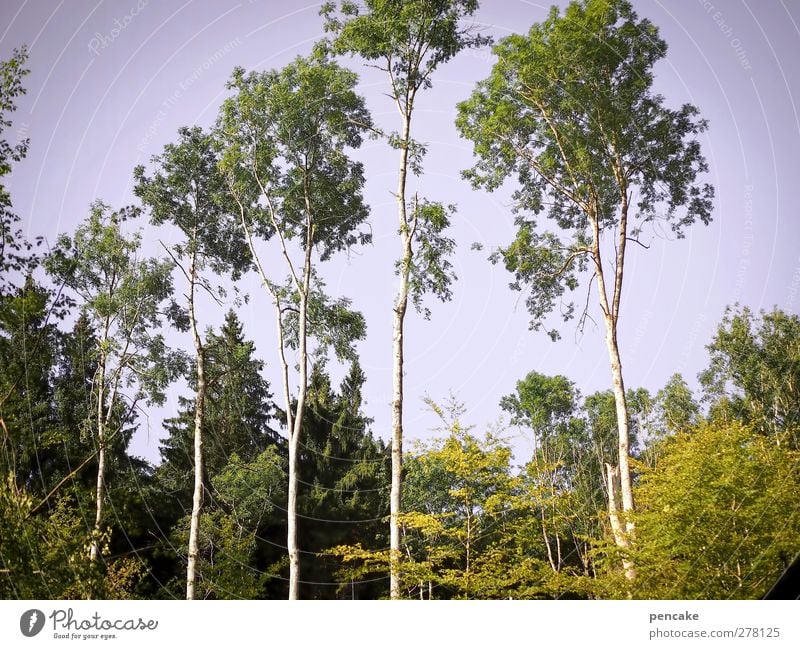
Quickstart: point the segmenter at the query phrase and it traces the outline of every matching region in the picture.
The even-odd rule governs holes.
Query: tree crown
[[[554,6],[545,22],[533,26],[527,35],[514,35],[501,40],[494,49],[499,58],[491,73],[458,108],[457,126],[463,136],[473,142],[477,163],[463,174],[476,186],[493,190],[514,175],[519,183],[514,195],[518,231],[515,241],[492,257],[502,261],[517,278],[511,287],[520,290],[524,284],[534,288],[527,302],[536,329],[568,288],[574,291],[591,255],[599,263],[599,241],[604,232],[624,227],[624,237],[636,238],[643,224],[657,220],[668,223],[678,238],[698,219],[706,225],[711,219],[713,188],[698,179],[708,169],[696,137],[708,127],[696,108],[688,103],[676,110],[665,107],[663,96],[653,93],[653,65],[665,56],[667,48],[656,27],[647,19],[640,20],[626,0],[585,0],[569,4],[563,15]],[[560,232],[540,228],[536,218],[543,212]],[[574,316],[574,303],[563,305],[564,320]],[[627,224],[629,208],[634,211],[631,229]]]

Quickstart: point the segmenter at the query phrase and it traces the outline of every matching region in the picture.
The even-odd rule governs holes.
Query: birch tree
[[[135,193],[150,210],[152,224],[159,225],[167,223],[176,226],[182,238],[171,246],[165,248],[185,280],[186,292],[183,297],[195,353],[195,376],[196,392],[194,412],[194,483],[188,553],[186,599],[194,599],[200,518],[204,494],[204,419],[207,384],[205,374],[205,346],[198,321],[198,301],[203,291],[216,300],[219,290],[214,290],[204,272],[207,268],[217,275],[230,272],[235,280],[248,265],[247,249],[233,212],[226,209],[225,182],[218,168],[218,160],[211,135],[204,133],[199,127],[185,128],[179,129],[179,143],[166,145],[162,155],[153,158],[152,163],[156,169],[152,177],[146,176],[144,167],[138,166],[134,173],[136,181]]]
[[[530,502],[536,503],[549,566],[557,574],[570,567],[568,558],[578,559],[582,573],[587,576],[594,570],[588,540],[596,534],[593,524],[598,508],[602,487],[596,467],[598,454],[592,446],[587,422],[579,416],[578,404],[581,396],[574,383],[564,376],[546,376],[534,371],[516,383],[516,393],[502,397],[500,407],[511,415],[511,424],[531,431],[533,446],[533,456],[521,474]]]
[[[82,314],[96,333],[96,347],[91,352],[97,365],[91,389],[92,421],[87,423],[96,440],[97,470],[95,493],[95,517],[89,554],[90,562],[99,562],[103,535],[106,492],[107,450],[136,412],[140,402],[162,404],[165,388],[175,375],[180,363],[180,355],[169,351],[161,334],[156,333],[161,325],[164,305],[172,290],[172,262],[140,257],[140,233],[126,234],[123,225],[139,211],[129,207],[114,212],[105,204],[97,202],[92,205],[89,217],[76,230],[73,236],[61,235],[47,262],[48,271],[58,281],[65,284],[77,297]]]
[[[331,299],[324,294],[324,285],[315,268],[336,253],[372,239],[361,227],[369,214],[361,194],[364,181],[362,165],[349,159],[347,151],[361,145],[363,133],[372,126],[362,98],[354,90],[358,77],[317,53],[309,59],[299,58],[279,71],[245,73],[242,69],[235,70],[228,87],[235,95],[224,103],[218,123],[219,137],[224,144],[222,168],[260,279],[274,304],[289,446],[289,466],[287,547],[289,558],[289,599],[299,599],[299,552],[297,536],[298,462],[309,377],[309,358],[330,344],[340,357],[352,356],[352,341],[363,337],[365,326],[362,315],[350,311],[347,298]],[[266,258],[270,238],[275,255],[282,261],[289,278],[285,281],[270,272],[276,260]],[[297,389],[290,387],[290,351],[297,351]]]
[[[677,109],[668,108],[663,97],[651,91],[654,64],[666,55],[667,46],[650,20],[639,19],[626,0],[584,0],[571,3],[562,14],[554,6],[545,22],[533,25],[528,34],[505,37],[493,50],[499,58],[489,78],[479,83],[471,98],[459,105],[457,125],[462,135],[473,141],[477,162],[465,175],[477,187],[495,190],[510,176],[516,176],[518,188],[514,195],[517,231],[515,241],[492,256],[514,274],[513,290],[527,291],[526,303],[532,318],[531,327],[539,330],[548,314],[558,307],[565,321],[578,314],[581,326],[587,320],[592,283],[596,288],[610,363],[618,433],[617,463],[605,465],[609,490],[608,513],[616,544],[624,551],[630,547],[635,527],[629,514],[634,508],[629,450],[628,411],[618,335],[628,244],[649,245],[638,238],[647,223],[680,239],[695,220],[707,224],[711,219],[713,188],[698,179],[708,169],[696,137],[707,128],[696,107],[686,104]],[[564,294],[577,289],[582,280],[587,287],[586,300],[579,307]],[[636,576],[632,562],[624,561],[629,580]]]
[[[438,67],[451,59],[463,49],[488,44],[489,39],[474,33],[474,29],[461,23],[478,9],[476,0],[366,0],[360,3],[343,0],[338,11],[334,2],[326,3],[320,11],[326,20],[325,29],[334,34],[333,49],[336,53],[358,55],[385,74],[390,84],[388,94],[397,108],[401,124],[400,131],[388,135],[388,143],[400,153],[396,194],[400,253],[395,265],[399,283],[393,305],[392,370],[393,391],[392,404],[392,483],[390,495],[390,541],[392,560],[390,575],[391,598],[398,599],[401,593],[400,575],[397,568],[400,555],[400,526],[402,466],[404,361],[404,324],[409,300],[429,318],[430,312],[421,305],[424,294],[432,294],[442,300],[450,300],[454,275],[448,257],[455,249],[455,242],[445,235],[455,208],[423,199],[409,189],[409,175],[421,175],[425,146],[412,138],[412,124],[418,93],[432,86],[432,76]]]

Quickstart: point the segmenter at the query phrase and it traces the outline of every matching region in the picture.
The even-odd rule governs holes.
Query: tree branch
[[[586,320],[589,319],[597,326],[596,322],[588,313],[592,284],[597,275],[596,270],[592,275],[587,286],[586,297],[586,301],[581,315],[578,322],[578,327],[577,329],[582,335],[584,331]]]
[[[651,244],[643,244],[638,238],[627,236],[629,237],[626,237],[627,240],[633,242],[646,249],[649,249]]]

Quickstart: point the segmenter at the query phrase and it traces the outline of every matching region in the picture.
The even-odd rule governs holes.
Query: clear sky
[[[627,386],[659,390],[673,372],[680,371],[693,387],[707,360],[706,347],[726,305],[738,302],[756,309],[778,307],[796,313],[800,304],[800,234],[794,190],[800,180],[800,66],[800,2],[719,0],[635,0],[635,9],[658,25],[670,51],[656,69],[656,88],[672,107],[691,101],[711,123],[701,140],[717,195],[712,225],[691,228],[685,240],[675,241],[664,232],[644,232],[651,249],[630,248],[620,329],[621,350]],[[7,59],[13,48],[26,43],[30,49],[28,86],[7,138],[31,138],[29,157],[15,168],[8,185],[28,236],[44,235],[50,242],[82,220],[95,198],[116,206],[132,203],[132,170],[173,140],[180,125],[212,125],[225,92],[225,83],[234,65],[257,70],[281,67],[296,56],[308,54],[313,42],[323,35],[318,3],[258,0],[227,2],[168,0],[4,0],[0,5],[0,58]],[[465,53],[436,72],[433,88],[420,97],[413,136],[429,145],[424,178],[413,181],[410,190],[459,207],[452,234],[459,244],[454,266],[459,277],[450,304],[431,304],[433,315],[428,323],[412,312],[407,319],[405,424],[407,439],[427,438],[436,422],[422,402],[424,394],[441,401],[452,391],[467,407],[466,421],[482,427],[499,418],[498,402],[528,371],[567,375],[586,394],[611,386],[602,330],[591,325],[578,337],[573,322],[562,326],[563,340],[553,344],[544,333],[530,332],[523,299],[507,288],[508,273],[486,261],[487,251],[510,240],[513,230],[507,190],[491,194],[471,190],[458,174],[471,163],[471,147],[454,130],[455,107],[490,70],[493,60],[489,49]],[[396,214],[391,190],[396,186],[397,156],[381,142],[368,141],[357,156],[365,162],[375,244],[329,262],[324,272],[330,291],[349,296],[368,321],[368,338],[359,347],[366,374],[365,405],[377,435],[389,438],[391,387],[391,305],[395,290]],[[275,335],[271,308],[253,277],[241,283],[253,299],[238,310],[277,394]],[[485,0],[475,19],[483,31],[500,39],[543,19],[550,4],[515,0]],[[354,60],[347,63],[362,76],[359,88],[379,125],[397,129],[397,113],[386,95],[386,80]],[[132,452],[156,460],[162,417],[175,409],[176,388],[165,409],[153,409],[132,446]],[[154,255],[172,235],[143,225],[147,250]],[[203,323],[218,326],[224,312],[208,307]],[[514,441],[518,461],[525,461],[529,446],[522,436]],[[172,335],[171,342],[189,348],[188,339]],[[469,249],[475,240],[485,245],[483,253]]]

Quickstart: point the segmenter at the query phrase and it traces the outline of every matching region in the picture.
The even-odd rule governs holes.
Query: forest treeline
[[[474,147],[474,166],[463,174],[476,190],[493,191],[508,182],[514,185],[515,239],[489,256],[513,275],[511,290],[525,291],[532,329],[559,338],[552,312],[579,329],[598,313],[609,357],[610,389],[583,395],[579,378],[530,372],[497,405],[497,424],[481,430],[470,424],[469,403],[428,401],[442,424],[432,439],[403,450],[403,402],[405,321],[409,306],[431,318],[431,300],[452,297],[455,207],[419,195],[413,185],[424,172],[425,145],[412,138],[417,96],[432,86],[434,72],[463,50],[491,43],[470,22],[478,3],[470,0],[367,0],[324,5],[320,14],[329,37],[278,71],[234,70],[213,128],[185,127],[148,164],[131,169],[136,205],[115,207],[96,200],[76,228],[45,247],[24,237],[6,185],[0,184],[0,595],[4,598],[417,598],[755,598],[763,596],[800,549],[800,317],[778,310],[757,312],[739,304],[728,307],[711,339],[697,394],[677,372],[657,392],[626,386],[623,377],[624,339],[617,336],[626,258],[649,222],[667,225],[679,239],[690,225],[710,223],[714,189],[702,180],[707,168],[697,137],[707,126],[694,105],[671,109],[651,91],[653,65],[667,53],[656,27],[621,0],[583,0],[494,45],[495,68],[457,108],[456,128]],[[362,197],[366,170],[353,154],[367,137],[378,138],[397,159],[397,292],[392,305],[392,430],[387,440],[375,435],[361,396],[366,379],[356,348],[369,325],[348,298],[329,296],[323,281],[325,262],[345,250],[371,244],[370,207]],[[27,52],[23,46],[0,66],[0,180],[24,160],[29,141],[7,139],[14,111],[25,88]],[[246,333],[230,288],[253,272],[262,290],[248,298],[264,319],[274,323],[278,367],[267,368]],[[343,64],[350,55],[383,70],[401,121],[398,132],[374,124],[353,70]],[[131,455],[131,438],[152,428],[148,412],[179,388],[178,410],[165,420],[157,464]],[[140,232],[170,232],[157,257],[145,254]],[[514,457],[511,441],[521,435],[530,442],[531,457]],[[172,347],[178,332],[192,342],[186,350]],[[222,326],[208,327],[208,308],[215,308]]]

